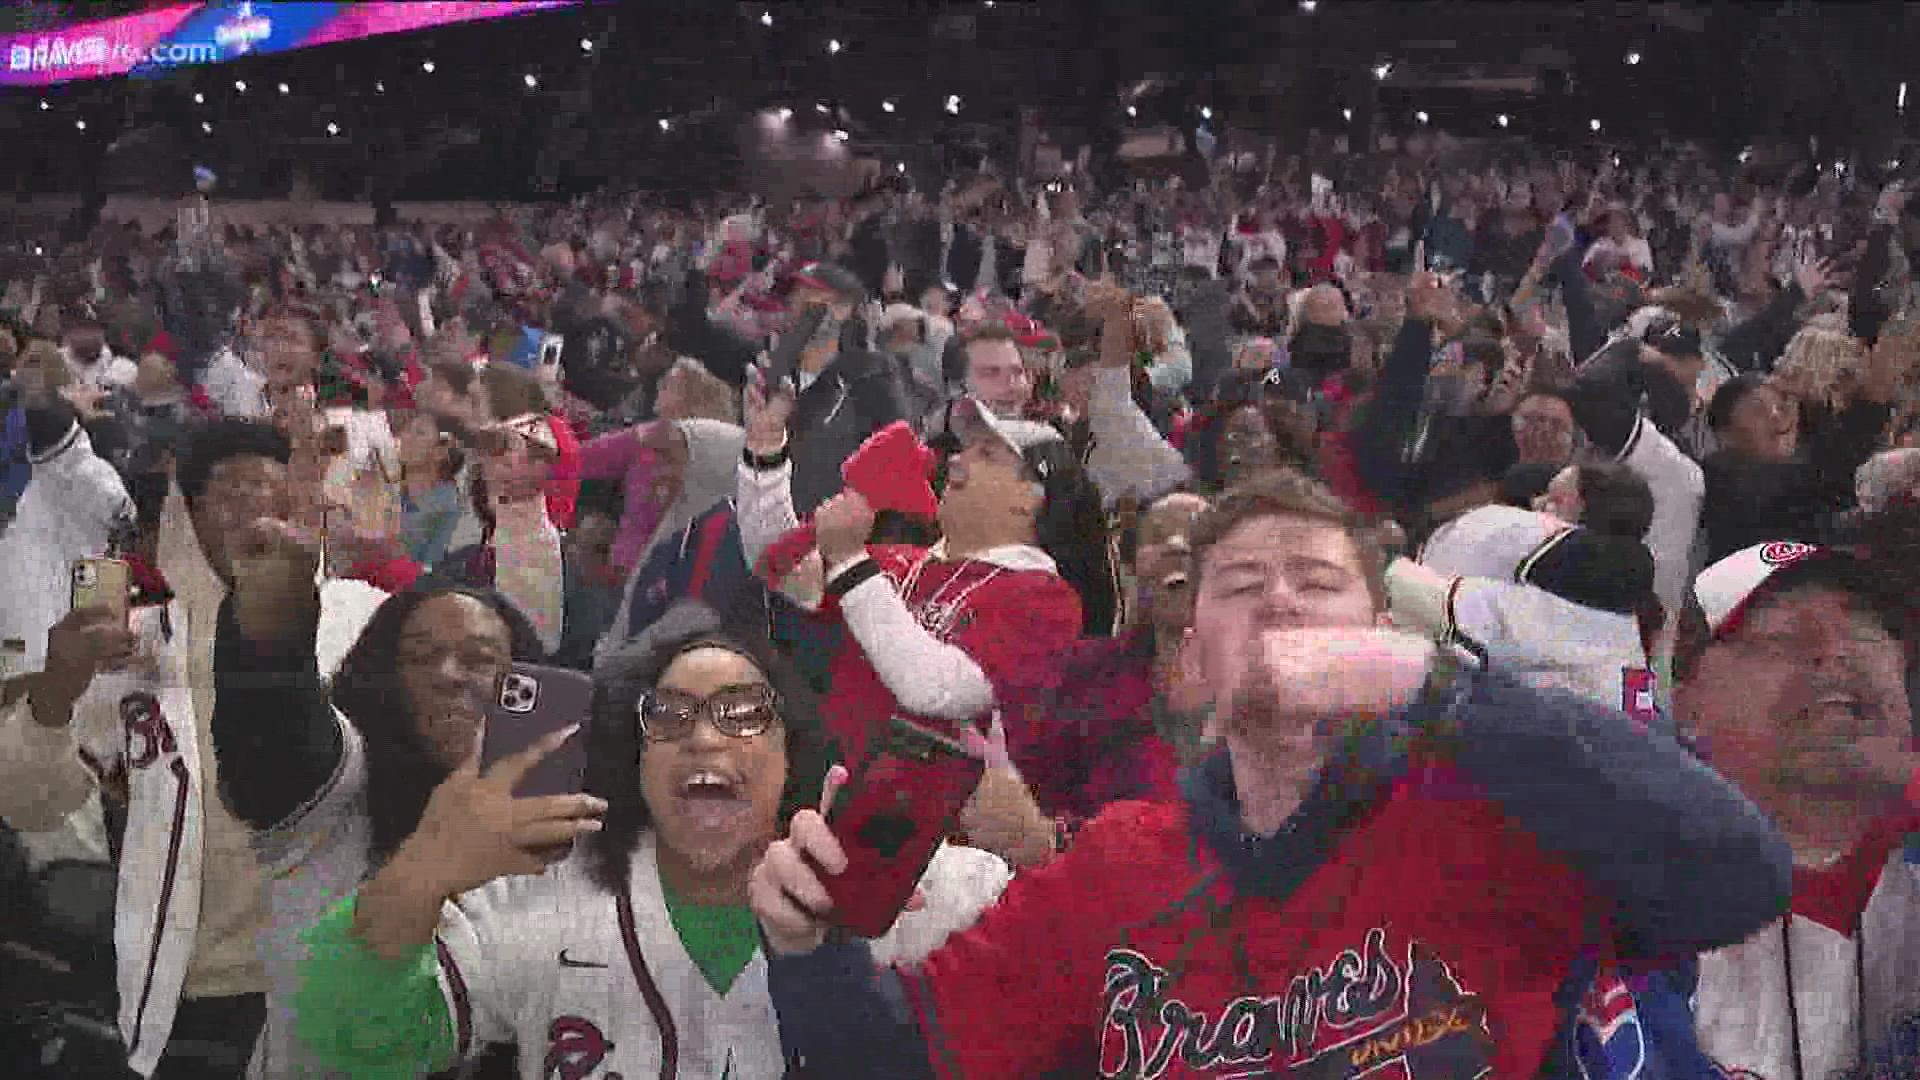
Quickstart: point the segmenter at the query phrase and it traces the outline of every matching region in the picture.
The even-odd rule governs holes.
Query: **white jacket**
[[[1185,483],[1191,473],[1182,455],[1165,440],[1133,399],[1130,370],[1123,368],[1099,367],[1093,370],[1087,417],[1092,443],[1086,462],[1087,472],[1099,488],[1108,506],[1130,496],[1143,505]]]
[[[166,1045],[192,957],[201,906],[203,825],[208,799],[218,800],[211,752],[201,753],[210,718],[197,715],[195,697],[211,700],[211,688],[193,685],[210,671],[218,601],[192,582],[195,568],[162,556],[161,567],[181,595],[163,607],[136,608],[129,621],[151,661],[128,670],[97,676],[75,706],[69,727],[48,729],[33,720],[31,697],[23,697],[0,714],[0,817],[18,829],[54,828],[103,786],[125,788],[128,811],[118,876],[115,943],[121,1031],[133,1070],[150,1075]],[[361,582],[327,581],[322,588],[317,657],[323,675],[333,672],[385,594]]]
[[[1655,563],[1655,592],[1671,620],[1680,611],[1693,576],[1692,555],[1705,490],[1702,469],[1642,414],[1616,461],[1647,482],[1654,501],[1654,513],[1645,541]]]
[[[1696,1030],[1701,1048],[1730,1075],[1768,1080],[1819,1080],[1859,1065],[1900,1019],[1920,1015],[1920,865],[1908,863],[1897,841],[1887,858],[1844,859],[1830,871],[1798,872],[1792,914],[1763,928],[1742,944],[1702,954],[1695,1002]]]

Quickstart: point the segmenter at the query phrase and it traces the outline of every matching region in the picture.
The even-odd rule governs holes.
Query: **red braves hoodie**
[[[769,981],[788,1054],[806,1068],[839,1078],[1104,1076],[1133,1078],[1294,1076],[1418,1080],[1533,1077],[1567,1029],[1582,987],[1569,985],[1583,952],[1642,956],[1692,952],[1739,940],[1784,910],[1791,887],[1789,850],[1762,813],[1671,739],[1645,737],[1603,707],[1473,674],[1440,699],[1411,707],[1354,739],[1275,836],[1245,836],[1225,753],[1188,775],[1184,805],[1115,804],[1062,857],[1015,879],[998,904],[914,971],[875,970],[864,943],[841,943],[770,962]]]

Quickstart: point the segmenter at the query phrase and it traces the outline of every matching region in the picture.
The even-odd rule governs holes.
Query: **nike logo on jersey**
[[[565,968],[582,969],[607,969],[609,964],[582,960],[571,957],[566,949],[562,949],[559,954],[559,965]]]

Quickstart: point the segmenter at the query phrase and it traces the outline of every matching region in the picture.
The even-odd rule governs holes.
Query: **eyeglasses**
[[[642,697],[637,710],[640,732],[650,742],[669,742],[684,739],[692,733],[699,718],[704,714],[716,730],[730,737],[747,738],[762,734],[780,721],[778,694],[769,686],[752,686],[725,689],[705,699],[669,691],[653,691]]]

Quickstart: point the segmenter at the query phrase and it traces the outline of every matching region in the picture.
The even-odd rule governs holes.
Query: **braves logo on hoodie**
[[[1100,1076],[1120,1080],[1151,1080],[1167,1075],[1177,1060],[1184,1070],[1235,1078],[1281,1075],[1327,1080],[1374,1076],[1424,1080],[1475,1080],[1490,1076],[1494,1046],[1482,998],[1462,987],[1446,964],[1421,942],[1409,941],[1400,961],[1388,950],[1386,929],[1370,928],[1360,949],[1345,949],[1327,963],[1298,974],[1278,993],[1234,997],[1215,1012],[1189,1003],[1174,994],[1179,976],[1132,949],[1109,950]]]

